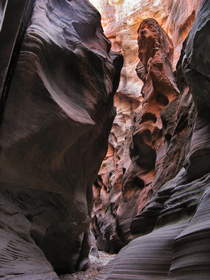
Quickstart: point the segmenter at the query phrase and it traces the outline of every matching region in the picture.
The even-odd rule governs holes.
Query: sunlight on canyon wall
[[[186,1],[178,0],[90,0],[91,3],[98,9],[102,16],[102,24],[106,34],[112,41],[114,50],[121,50],[126,58],[125,65],[130,65],[127,71],[132,70],[130,62],[134,63],[134,60],[137,61],[136,55],[137,49],[137,45],[136,41],[137,37],[137,30],[142,20],[149,17],[155,18],[158,22],[166,31],[173,41],[175,48],[174,69],[179,57],[182,43],[189,32],[195,17],[196,11],[200,5],[200,0],[184,0]],[[133,93],[137,94],[135,89]],[[129,59],[127,57],[129,53]],[[129,79],[129,74],[127,78]]]
[[[138,209],[142,209],[148,198],[148,194],[145,187],[141,192],[141,181],[135,176],[138,169],[133,162],[131,156],[131,152],[133,144],[133,136],[138,125],[139,119],[143,108],[143,98],[141,93],[143,84],[141,80],[137,77],[135,69],[139,61],[138,54],[137,31],[141,22],[147,18],[154,18],[166,32],[172,40],[174,47],[174,55],[171,61],[174,72],[181,52],[182,45],[190,30],[194,21],[200,0],[102,0],[89,0],[100,11],[102,18],[102,24],[106,35],[111,41],[113,50],[121,52],[124,57],[124,65],[121,74],[120,84],[117,92],[115,96],[115,106],[117,111],[117,115],[114,121],[109,140],[109,148],[100,170],[99,175],[93,190],[95,202],[94,206],[93,215],[96,235],[100,236],[99,245],[100,248],[107,251],[112,250],[112,247],[119,248],[122,246],[119,236],[116,232],[120,227],[121,234],[125,240],[129,240],[129,226],[132,216],[135,216],[137,209],[132,205],[136,205]],[[111,242],[103,242],[106,238],[104,228],[109,228]],[[97,226],[100,219],[100,225],[98,229]]]

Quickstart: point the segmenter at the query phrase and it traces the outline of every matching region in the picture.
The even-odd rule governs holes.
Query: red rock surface
[[[144,193],[143,195],[140,191],[138,203],[138,212],[144,207],[145,192],[147,193],[154,188],[153,183],[156,171],[157,163],[159,163],[164,155],[163,153],[164,139],[170,135],[164,135],[164,124],[162,118],[162,114],[179,95],[179,91],[176,85],[172,67],[172,63],[174,48],[171,40],[165,32],[154,19],[146,19],[141,24],[138,30],[139,62],[136,69],[137,75],[143,82],[142,94],[143,98],[141,111],[138,118],[136,120],[135,130],[133,134],[133,139],[130,154],[133,162],[137,168],[136,178],[141,184]],[[131,180],[130,184],[132,184],[133,176],[133,171],[131,179],[127,174],[128,181]]]
[[[128,244],[96,279],[101,280],[131,280],[135,279],[162,280],[206,280],[210,279],[210,268],[209,264],[210,250],[210,225],[209,221],[210,215],[210,166],[209,162],[210,150],[210,123],[209,110],[210,98],[209,91],[210,63],[209,56],[210,42],[209,38],[210,26],[210,0],[203,0],[192,29],[183,46],[176,73],[177,85],[181,94],[160,113],[163,125],[163,133],[164,147],[161,161],[156,160],[156,172],[154,182],[154,192],[143,209],[133,221],[132,230],[140,236]]]
[[[121,75],[121,80],[115,101],[115,105],[117,109],[117,115],[111,133],[109,143],[109,150],[100,170],[97,182],[94,188],[95,199],[94,222],[94,227],[101,249],[115,251],[133,237],[130,233],[131,221],[136,214],[140,213],[153,189],[160,187],[164,182],[170,179],[178,172],[186,154],[188,145],[186,141],[191,132],[192,121],[190,117],[193,113],[192,99],[187,88],[180,100],[173,101],[174,97],[178,91],[174,80],[173,73],[180,55],[182,44],[192,26],[200,1],[196,0],[192,1],[132,1],[127,0],[117,1],[100,1],[90,0],[98,8],[102,15],[102,22],[105,32],[112,42],[112,49],[121,51],[124,56],[124,65]],[[163,70],[151,70],[152,79],[155,84],[159,78],[158,90],[151,89],[157,96],[157,91],[161,92],[159,102],[170,102],[169,106],[160,105],[157,101],[152,101],[152,96],[148,103],[142,95],[142,91],[150,92],[151,77],[145,82],[141,74],[139,80],[135,70],[138,63],[138,29],[141,22],[148,17],[156,20],[168,35],[164,35],[168,44],[160,48],[167,58],[162,58]],[[147,132],[152,136],[149,146],[154,148],[153,161],[153,168],[147,171],[141,171],[136,159],[137,153],[133,152],[139,146],[141,132],[145,131],[145,139]],[[177,139],[173,138],[178,144],[173,145],[169,144],[177,118],[180,124],[177,130]],[[165,153],[170,153],[175,160],[173,165],[171,157],[164,157]],[[142,161],[141,165],[145,164],[146,152],[141,159],[137,161]],[[151,54],[145,54],[145,57],[150,55],[153,62],[157,59]],[[154,119],[145,122],[143,116]],[[189,123],[184,121],[185,116],[189,119]],[[187,149],[180,149],[180,144]],[[148,43],[147,50],[151,47]],[[141,48],[140,52],[146,52]],[[162,114],[163,108],[166,113]],[[169,140],[164,142],[165,137]],[[116,248],[112,249],[114,243]],[[158,137],[158,133],[163,135]],[[162,77],[164,81],[160,81]]]

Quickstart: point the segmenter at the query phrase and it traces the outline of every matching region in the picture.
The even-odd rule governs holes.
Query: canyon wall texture
[[[174,74],[181,52],[182,44],[191,28],[200,4],[200,0],[186,1],[175,0],[171,1],[131,1],[127,0],[115,1],[100,1],[90,0],[102,14],[102,22],[106,34],[112,43],[112,48],[122,52],[124,59],[124,64],[121,74],[121,80],[115,100],[117,115],[109,139],[109,150],[100,170],[98,178],[93,188],[95,200],[93,215],[93,229],[97,238],[99,248],[108,251],[115,252],[134,237],[130,230],[134,217],[140,213],[147,202],[154,189],[158,189],[161,185],[177,174],[185,159],[189,143],[195,111],[187,87],[178,100],[175,96],[180,95]],[[139,54],[138,47],[139,25],[147,18],[154,18],[162,29],[162,33],[159,37],[160,45],[156,55],[148,50],[141,49],[142,54]],[[136,68],[139,62],[139,57],[144,56],[144,62],[149,55],[152,67],[139,64],[139,69],[150,73],[144,81],[144,73],[137,75]],[[151,94],[149,104],[146,96]],[[171,154],[171,157],[163,157],[167,153]],[[174,133],[178,118],[179,125]],[[143,165],[147,170],[140,170]],[[147,48],[152,47],[149,42]],[[152,102],[152,95],[156,96]],[[173,142],[170,141],[173,133]],[[147,168],[148,163],[152,166]],[[142,41],[142,45],[146,42]]]
[[[210,66],[209,55],[210,43],[209,39],[210,25],[210,0],[201,0],[201,6],[191,31],[184,44],[176,71],[176,79],[179,95],[161,111],[162,133],[162,139],[161,156],[156,159],[156,170],[153,182],[153,190],[145,206],[133,220],[131,226],[131,231],[139,236],[122,249],[117,256],[97,279],[116,280],[131,280],[135,279],[154,280],[174,279],[179,280],[206,280],[210,279],[209,214],[210,182],[209,149],[210,124],[209,111],[209,88]]]
[[[110,51],[110,43],[104,35],[100,22],[100,15],[88,1],[46,0],[24,1],[9,1],[5,15],[1,12],[2,22],[0,57],[4,57],[4,62],[0,65],[1,85],[0,173],[0,236],[1,240],[0,251],[0,274],[2,279],[41,280],[57,280],[57,274],[69,273],[87,266],[89,249],[88,234],[92,204],[92,185],[107,150],[109,134],[115,114],[113,103],[113,95],[117,88],[122,64],[122,57]]]

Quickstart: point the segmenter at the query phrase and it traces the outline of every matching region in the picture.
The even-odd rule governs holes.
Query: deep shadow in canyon
[[[88,257],[91,248],[119,254],[96,276],[95,280],[162,280],[166,279],[191,280],[208,280],[210,276],[209,218],[210,176],[210,120],[209,113],[210,63],[209,59],[210,41],[210,0],[185,0],[155,1],[122,1],[48,0],[1,1],[0,10],[0,95],[0,241],[0,277],[4,280],[58,280],[60,276],[87,269],[89,264]],[[96,239],[96,245],[90,235],[90,225]],[[100,10],[105,34],[101,25],[101,16],[91,2]]]
[[[89,249],[89,228],[92,199],[91,188],[107,149],[108,137],[115,114],[113,103],[113,96],[118,85],[122,60],[122,56],[112,52],[110,43],[104,35],[100,22],[100,15],[88,1],[24,0],[22,1],[9,1],[2,20],[0,56],[2,60],[0,71],[1,83],[0,172],[0,226],[0,274],[2,279],[53,280],[58,278],[57,274],[64,274],[87,268]]]

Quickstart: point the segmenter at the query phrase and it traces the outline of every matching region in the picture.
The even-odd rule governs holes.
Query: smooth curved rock
[[[142,279],[202,279],[207,280],[206,275],[208,269],[209,259],[208,242],[209,244],[208,231],[208,222],[205,223],[205,219],[209,220],[205,211],[208,204],[203,205],[205,200],[209,196],[206,194],[203,199],[203,194],[209,187],[209,174],[198,180],[190,183],[186,183],[185,171],[183,169],[174,179],[165,184],[145,209],[142,215],[142,222],[138,224],[140,230],[142,235],[129,243],[126,247],[122,249],[112,263],[110,263],[104,271],[96,280],[103,279],[109,280],[114,279],[127,279],[125,280]],[[156,213],[156,218],[150,219],[152,213]],[[201,205],[195,213],[196,209],[201,200]],[[146,234],[146,229],[151,232]]]
[[[52,268],[59,273],[68,273],[87,267],[89,249],[88,240],[88,232],[92,202],[92,196],[91,189],[102,160],[106,153],[108,142],[108,137],[115,114],[113,106],[113,96],[119,82],[120,70],[122,66],[122,57],[110,51],[110,43],[104,35],[100,22],[100,15],[88,1],[46,0],[35,0],[34,4],[33,13],[21,44],[19,52],[15,54],[15,60],[8,65],[13,71],[12,79],[6,79],[7,98],[5,104],[3,119],[0,130],[0,173],[1,195],[13,205],[17,214],[6,212],[6,222],[1,222],[1,229],[5,244],[0,250],[0,272],[2,279],[46,279],[51,280],[58,279]],[[24,252],[19,248],[23,244]],[[12,227],[8,225],[14,220]],[[6,211],[3,206],[2,214]]]
[[[210,43],[207,35],[210,29],[210,1],[203,1],[203,4],[192,30],[187,41],[182,64],[184,73],[191,90],[194,102],[197,108],[197,118],[195,122],[193,134],[191,142],[190,153],[188,157],[188,175],[190,179],[198,178],[208,172],[210,167],[209,161],[210,151],[210,145],[209,141],[210,133],[210,115],[209,117],[210,99],[209,91],[210,83],[210,62],[208,54]]]

